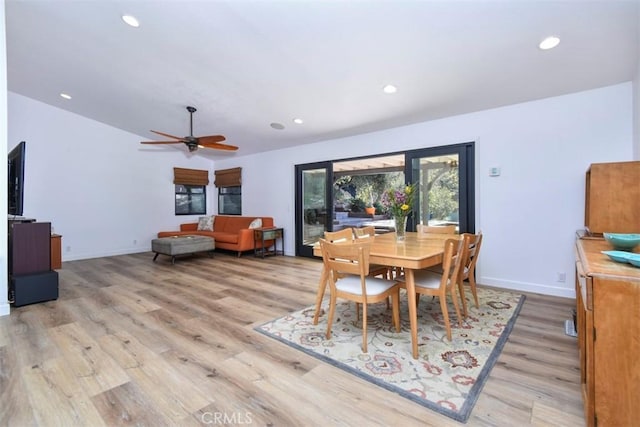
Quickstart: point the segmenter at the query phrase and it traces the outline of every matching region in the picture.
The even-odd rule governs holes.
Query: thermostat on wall
[[[500,174],[501,172],[499,167],[491,167],[489,171],[489,176],[494,177],[500,176]]]

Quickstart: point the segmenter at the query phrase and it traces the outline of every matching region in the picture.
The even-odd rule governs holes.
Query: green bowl
[[[608,233],[603,233],[605,240],[609,242],[614,248],[614,249],[628,251],[633,251],[634,248],[640,244],[640,234],[630,234]]]

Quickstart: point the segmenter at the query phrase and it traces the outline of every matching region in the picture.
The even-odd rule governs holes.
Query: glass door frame
[[[414,159],[418,159],[426,157],[433,157],[457,154],[459,161],[459,233],[475,233],[475,172],[474,141],[446,146],[440,146],[409,151],[405,152],[405,182],[408,184],[417,178],[413,176],[412,164]],[[407,226],[407,230],[412,231],[416,230],[419,216],[411,214],[408,219]]]
[[[347,159],[342,159],[295,165],[295,205],[294,209],[295,223],[295,255],[300,256],[314,258],[312,246],[304,244],[303,172],[309,170],[326,169],[326,177],[325,202],[327,220],[324,225],[325,231],[333,231],[333,200],[334,196],[333,185],[333,164],[350,160],[372,158],[404,153],[405,157],[404,171],[405,175],[405,183],[410,183],[413,179],[412,163],[414,159],[425,157],[433,157],[457,154],[459,159],[459,232],[475,233],[475,165],[474,142],[467,142],[458,144],[419,149],[402,152],[384,153]],[[407,230],[416,231],[417,216],[410,215],[408,219]]]
[[[304,211],[303,176],[305,171],[312,170],[325,169],[326,173],[325,203],[327,219],[333,218],[333,192],[332,188],[333,176],[333,161],[320,162],[297,165],[295,165],[295,256],[313,257],[313,247],[304,244]],[[325,231],[331,231],[330,227],[331,221],[325,221]],[[329,225],[329,230],[326,226]]]

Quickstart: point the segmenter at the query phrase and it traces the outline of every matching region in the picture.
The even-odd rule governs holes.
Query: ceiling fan
[[[173,141],[142,141],[141,144],[169,144],[184,143],[188,148],[190,152],[194,152],[200,147],[223,150],[234,151],[238,149],[238,147],[220,143],[226,139],[223,135],[216,135],[197,137],[193,137],[193,113],[197,111],[195,107],[189,106],[185,107],[190,114],[190,136],[180,137],[157,131],[151,130],[151,132],[170,138],[176,139]]]

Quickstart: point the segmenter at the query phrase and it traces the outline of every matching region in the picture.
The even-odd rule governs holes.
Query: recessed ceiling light
[[[542,50],[547,50],[551,49],[555,47],[560,43],[560,39],[556,36],[550,36],[546,38],[541,42],[540,41],[539,48]]]
[[[285,127],[283,124],[274,122],[269,125],[274,129],[278,130],[282,130],[286,128]]]
[[[73,98],[69,95],[65,93],[60,93],[60,96],[65,99],[69,100]]]
[[[139,22],[134,16],[130,15],[123,15],[122,18],[123,21],[127,24],[131,26],[136,28],[140,26]]]
[[[390,84],[383,87],[383,91],[388,94],[392,94],[397,92],[397,87],[393,85]]]
[[[302,124],[305,122],[302,119],[298,118],[294,118],[293,121],[296,124]]]

